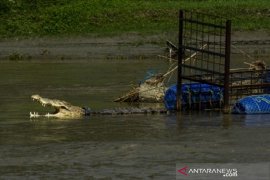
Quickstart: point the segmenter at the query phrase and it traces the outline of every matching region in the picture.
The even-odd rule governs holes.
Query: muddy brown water
[[[42,61],[20,62],[0,62],[0,179],[175,179],[175,168],[177,163],[194,162],[203,163],[266,162],[270,162],[270,115],[225,115],[219,112],[198,112],[177,114],[159,115],[90,116],[84,119],[61,120],[44,118],[38,119],[29,119],[29,111],[36,111],[44,113],[51,110],[31,101],[30,96],[35,93],[47,97],[61,99],[68,101],[75,105],[88,106],[94,109],[133,106],[157,106],[153,104],[139,104],[113,103],[112,100],[120,95],[130,88],[129,84],[135,84],[144,79],[148,70],[153,68],[157,72],[164,72],[168,66],[167,62],[155,59],[146,61],[138,60],[109,60],[87,61]]]

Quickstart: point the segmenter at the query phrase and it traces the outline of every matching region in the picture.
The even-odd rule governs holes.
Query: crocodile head
[[[32,95],[31,97],[33,101],[35,101],[39,102],[42,106],[47,107],[45,106],[52,107],[56,110],[52,113],[48,113],[44,115],[40,115],[36,112],[30,112],[30,118],[45,116],[46,117],[53,117],[65,119],[72,118],[79,118],[85,115],[85,111],[83,108],[76,106],[74,106],[69,103],[65,101],[54,99],[44,98],[39,95]]]

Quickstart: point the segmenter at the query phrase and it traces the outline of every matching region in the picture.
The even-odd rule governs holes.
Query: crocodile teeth
[[[30,112],[30,118],[31,118],[39,117],[40,115],[36,112],[32,112],[34,113]]]
[[[52,115],[49,113],[48,113],[44,116],[49,117],[54,116]]]

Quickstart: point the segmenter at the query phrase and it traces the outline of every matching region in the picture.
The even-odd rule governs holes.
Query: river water
[[[157,106],[152,104],[132,105],[124,103],[113,103],[112,100],[130,89],[130,84],[136,84],[145,78],[147,71],[154,68],[156,72],[164,72],[168,66],[166,62],[158,60],[100,60],[96,61],[42,61],[20,62],[0,62],[0,179],[175,179],[175,169],[177,163],[235,163],[270,162],[270,115],[225,115],[219,112],[201,112],[161,115],[143,115],[93,116],[82,119],[62,120],[42,118],[38,119],[29,119],[29,111],[37,111],[43,113],[52,110],[44,108],[30,99],[31,94],[39,94],[45,97],[62,99],[79,106],[87,106],[93,109],[133,106]]]

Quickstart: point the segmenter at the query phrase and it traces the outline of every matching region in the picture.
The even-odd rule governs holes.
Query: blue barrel
[[[254,95],[245,97],[239,100],[234,104],[232,109],[232,113],[239,114],[259,114],[270,113],[270,94],[264,94],[262,95]]]
[[[164,104],[167,110],[174,110],[176,109],[177,97],[177,87],[178,86],[174,85],[172,86],[168,89],[166,90],[164,98]]]
[[[270,72],[268,71],[267,70],[265,74],[264,72],[263,78],[263,82],[266,83],[270,83]],[[270,92],[270,87],[265,87],[264,89],[264,93],[267,94],[269,94]]]
[[[222,101],[223,97],[223,92],[222,88],[213,85],[198,83],[185,83],[187,84],[182,84],[182,96],[181,103],[183,107],[187,107],[187,105],[192,106],[192,104],[201,103],[209,103],[211,100],[211,103],[218,102]],[[177,85],[173,85],[165,92],[164,101],[165,106],[167,110],[176,110],[177,97]]]

